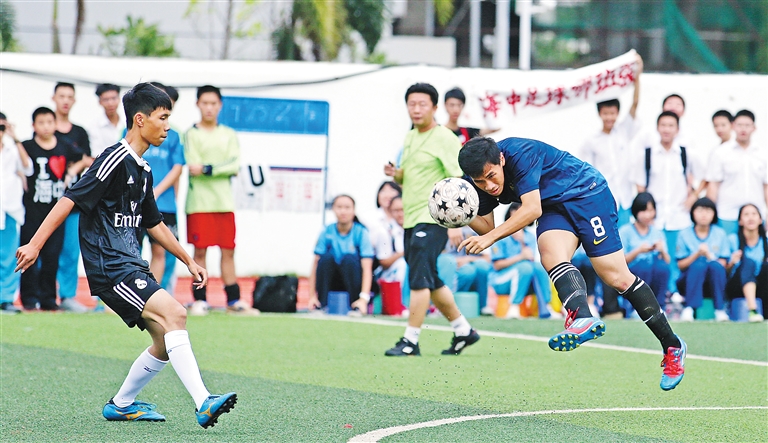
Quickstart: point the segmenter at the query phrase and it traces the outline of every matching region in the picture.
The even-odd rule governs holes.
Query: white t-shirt
[[[682,162],[680,145],[674,143],[668,151],[659,142],[655,142],[651,147],[651,165],[648,178],[648,186],[646,191],[652,194],[656,203],[657,214],[655,224],[658,229],[674,231],[683,229],[692,225],[689,211],[685,206],[689,187],[685,176]],[[633,180],[636,185],[646,186],[645,149],[634,155]],[[687,162],[687,174],[695,175],[693,170],[694,166]]]
[[[90,127],[87,128],[90,143],[91,155],[94,158],[98,157],[105,149],[115,144],[121,140],[123,136],[123,131],[125,128],[125,119],[121,114],[117,125],[113,125],[104,112],[100,112],[97,118]]]
[[[638,120],[628,116],[614,127],[608,135],[602,131],[593,135],[585,141],[580,154],[581,159],[592,165],[604,176],[613,195],[621,208],[630,208],[636,191],[628,173],[630,166],[630,159],[631,141],[641,128]]]
[[[768,181],[768,152],[754,145],[744,148],[734,141],[722,145],[713,152],[707,170],[706,177],[709,182],[720,182],[717,200],[718,217],[724,220],[734,221],[738,219],[738,212],[741,206],[748,203],[756,205],[765,217],[765,201],[764,186]]]
[[[23,193],[23,178],[18,174],[29,175],[32,173],[33,166],[30,159],[29,167],[25,169],[22,164],[18,148],[10,137],[4,137],[0,142],[3,143],[3,148],[0,152],[0,229],[5,229],[6,213],[12,217],[19,225],[23,225],[25,220],[25,209],[22,201]]]

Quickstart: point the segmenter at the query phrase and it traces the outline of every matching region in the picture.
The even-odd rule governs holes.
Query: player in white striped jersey
[[[153,342],[133,364],[125,381],[117,393],[104,407],[103,414],[107,420],[165,421],[165,417],[157,412],[154,405],[136,400],[137,393],[170,361],[195,402],[198,423],[205,428],[215,425],[219,416],[233,408],[238,396],[233,392],[222,395],[211,395],[202,380],[186,329],[186,309],[159,285],[141,256],[138,240],[140,228],[145,228],[156,241],[186,264],[198,287],[207,285],[207,271],[194,262],[165,224],[155,202],[150,166],[140,157],[152,145],[160,145],[167,135],[172,104],[164,91],[145,82],[137,85],[122,98],[126,113],[128,133],[120,142],[106,149],[94,162],[82,179],[62,197],[46,218],[30,242],[17,251],[17,270],[24,271],[34,262],[42,246],[75,206],[80,210],[80,240],[86,273],[92,294],[99,297],[120,316],[129,327],[137,326],[149,332]]]

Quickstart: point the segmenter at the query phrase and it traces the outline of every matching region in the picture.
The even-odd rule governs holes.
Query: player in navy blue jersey
[[[585,280],[570,260],[581,242],[600,278],[617,290],[628,300],[661,343],[664,353],[661,389],[671,390],[683,379],[686,345],[672,330],[650,287],[630,272],[626,263],[618,230],[618,218],[615,201],[602,175],[590,165],[565,152],[537,140],[508,137],[497,144],[491,138],[475,138],[464,145],[459,154],[459,164],[467,177],[479,191],[480,203],[478,217],[469,225],[480,235],[465,239],[460,246],[466,248],[468,253],[478,253],[538,219],[537,234],[542,263],[549,274],[568,313],[565,330],[548,340],[552,350],[570,351],[587,341],[603,335],[606,325],[590,313]],[[500,203],[506,204],[518,201],[522,206],[507,220],[496,228],[492,210]]]
[[[84,266],[92,294],[99,297],[131,327],[137,326],[151,335],[152,343],[133,364],[126,379],[117,393],[102,409],[106,420],[164,421],[165,417],[156,411],[156,405],[135,400],[138,393],[170,360],[176,372],[195,402],[198,423],[205,428],[215,425],[219,416],[234,407],[237,397],[234,392],[222,395],[211,395],[203,383],[186,328],[186,309],[159,285],[140,254],[139,233],[143,227],[156,241],[186,264],[198,287],[207,285],[207,271],[194,262],[165,224],[155,202],[151,169],[141,156],[152,145],[160,145],[167,136],[172,103],[164,91],[148,83],[139,83],[123,97],[128,132],[124,139],[104,151],[93,163],[88,171],[76,185],[69,189],[51,211],[28,244],[17,249],[17,270],[25,271],[35,261],[43,245],[76,206],[81,212],[79,230]]]

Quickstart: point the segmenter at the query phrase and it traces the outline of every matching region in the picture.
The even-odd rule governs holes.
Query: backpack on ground
[[[297,300],[298,278],[294,276],[282,275],[280,276],[263,276],[258,279],[255,286],[253,296],[253,307],[263,312],[291,313],[295,313],[297,309]]]

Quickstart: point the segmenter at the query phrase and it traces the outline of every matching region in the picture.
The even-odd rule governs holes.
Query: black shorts
[[[445,285],[439,277],[437,271],[437,259],[441,252],[445,249],[448,239],[447,229],[438,225],[422,223],[405,230],[404,241],[404,254],[409,270],[409,283],[411,290],[425,289],[435,290]]]
[[[163,221],[173,234],[178,241],[178,232],[177,213],[172,213],[160,212],[163,217]],[[142,229],[142,236],[139,242],[141,246],[146,235],[149,239],[150,244],[156,244],[157,242],[148,234],[146,229]]]
[[[129,327],[138,326],[142,331],[147,326],[141,316],[145,305],[149,298],[162,288],[151,274],[138,269],[121,280],[117,279],[112,281],[108,278],[103,276],[87,276],[92,295],[100,297],[103,302],[119,315]]]

